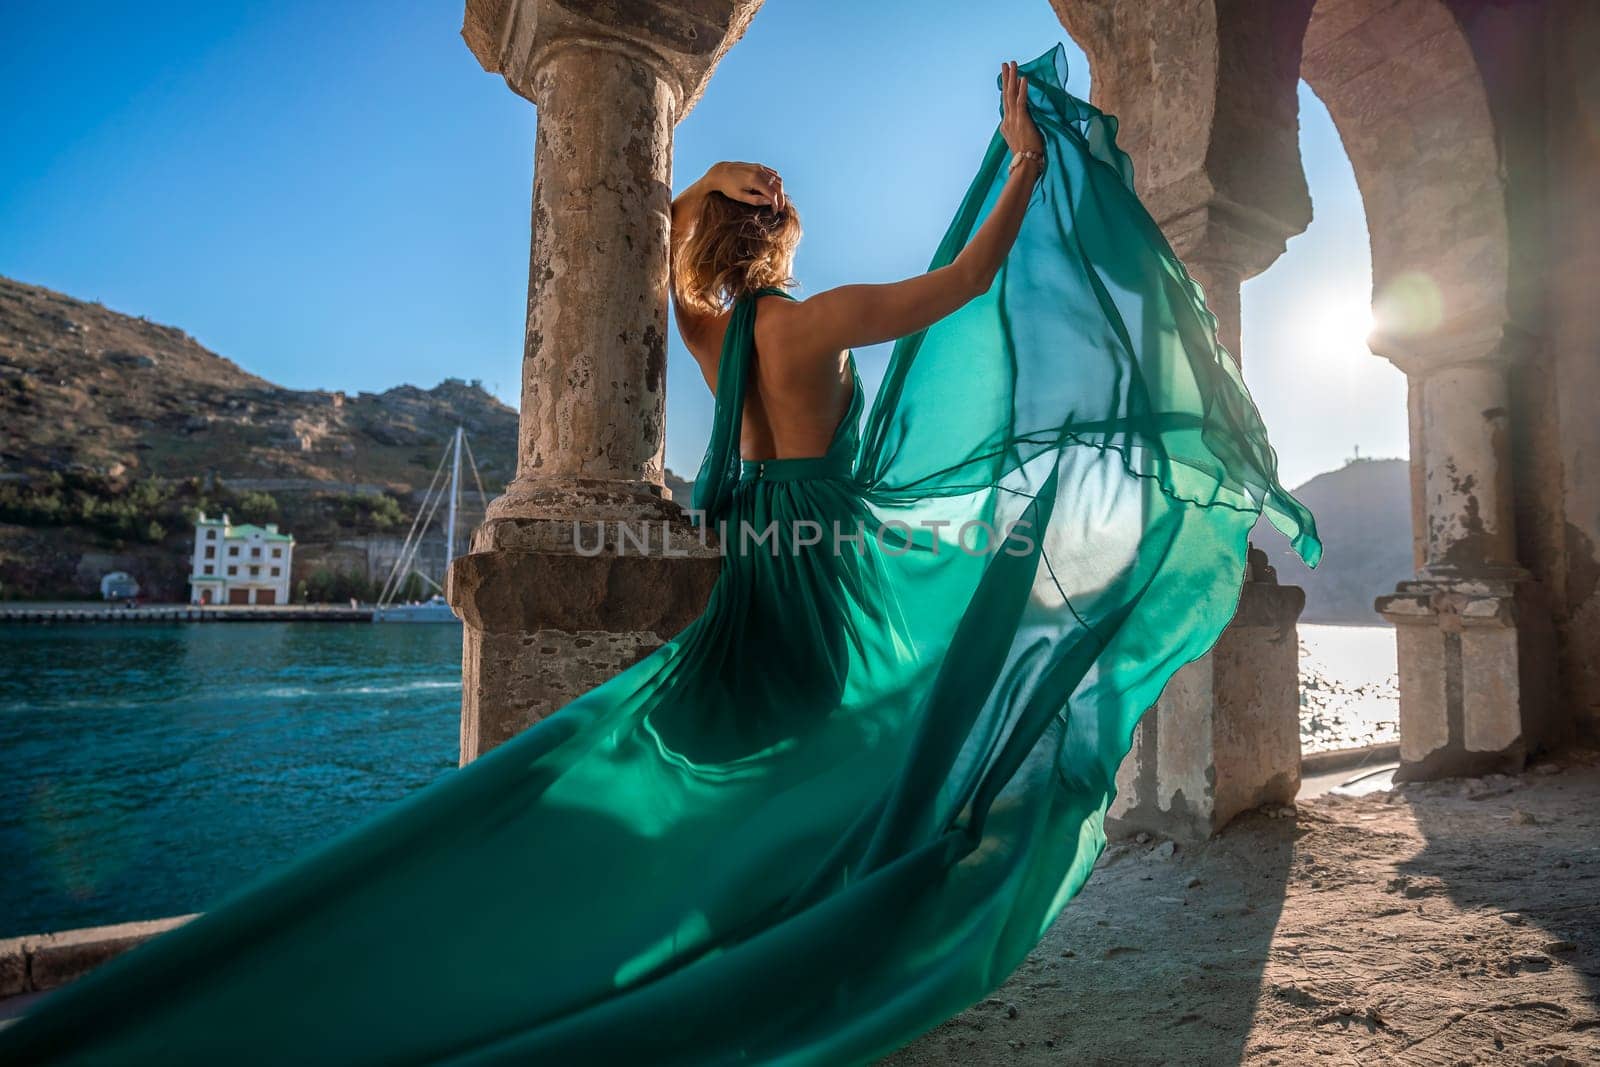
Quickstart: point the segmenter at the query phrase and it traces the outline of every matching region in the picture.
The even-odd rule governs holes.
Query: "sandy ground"
[[[882,1062],[888,1067],[994,1064],[1153,1065],[1449,1065],[1485,1063],[1568,1067],[1600,1063],[1600,754],[1588,751],[1519,776],[1439,782],[1359,796],[1328,794],[1294,808],[1246,815],[1206,845],[1187,850],[1159,840],[1114,842],[1089,882],[1017,973],[993,995]],[[22,1012],[35,997],[0,1000],[0,1018]],[[1332,783],[1309,781],[1307,792]]]
[[[1328,795],[1291,809],[1245,815],[1215,840],[1191,850],[1158,841],[1115,843],[1086,887],[1015,975],[987,999],[882,1062],[895,1067],[966,1064],[1222,1065],[1535,1064],[1551,1067],[1600,1063],[1600,753],[1586,752],[1509,777],[1430,783],[1361,796]]]

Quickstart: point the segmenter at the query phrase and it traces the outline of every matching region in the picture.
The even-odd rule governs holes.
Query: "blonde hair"
[[[793,258],[803,230],[794,205],[787,203],[782,210],[739,202],[718,192],[707,193],[692,233],[675,251],[673,262],[674,285],[679,300],[688,307],[706,313],[717,313],[744,294],[766,287],[788,288],[797,284],[792,275]]]

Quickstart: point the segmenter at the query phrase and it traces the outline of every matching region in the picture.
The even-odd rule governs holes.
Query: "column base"
[[[1394,780],[1408,781],[1522,771],[1529,756],[1559,740],[1553,734],[1554,633],[1548,603],[1541,586],[1523,571],[1510,568],[1478,575],[1426,573],[1415,580],[1400,583],[1395,593],[1377,598],[1376,609],[1397,628],[1400,698],[1400,765]]]
[[[1304,606],[1304,590],[1279,584],[1259,550],[1251,549],[1251,578],[1244,583],[1237,612],[1209,654],[1179,669],[1135,731],[1133,748],[1118,772],[1116,797],[1107,819],[1108,832],[1121,836],[1142,831],[1191,842],[1206,840],[1242,812],[1268,804],[1292,804],[1300,785],[1299,663],[1297,621]]]
[[[464,622],[461,764],[470,762],[651,653],[695,619],[703,609],[721,567],[718,551],[704,543],[673,503],[662,500],[631,522],[618,519],[584,521],[492,515],[474,534],[473,551],[455,560],[450,570],[447,599]]]

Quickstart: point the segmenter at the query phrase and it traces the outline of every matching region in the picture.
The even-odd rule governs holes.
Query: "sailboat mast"
[[[446,552],[445,569],[447,574],[451,563],[455,557],[455,539],[461,465],[463,429],[459,424],[454,434],[452,468],[449,489],[446,535]]]

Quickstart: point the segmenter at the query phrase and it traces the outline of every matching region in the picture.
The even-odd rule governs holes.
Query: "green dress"
[[[824,457],[741,464],[737,449],[756,307],[772,290],[737,301],[723,348],[713,432],[694,498],[704,522],[724,535],[723,572],[704,615],[661,649],[504,745],[171,932],[53,995],[0,1037],[0,1062],[450,1064],[845,1064],[879,1057],[989,993],[1009,975],[1084,881],[1104,844],[1102,822],[1134,725],[1175,670],[1211,647],[1237,605],[1250,530],[1263,510],[1310,563],[1320,554],[1311,516],[1281,488],[1261,421],[1194,284],[1136,198],[1112,119],[1066,93],[1059,47],[1023,68],[1049,160],[1007,262],[988,293],[925,331],[900,340],[863,427],[861,386]],[[948,263],[984,217],[1004,182],[1008,152],[997,134],[932,264]]]

